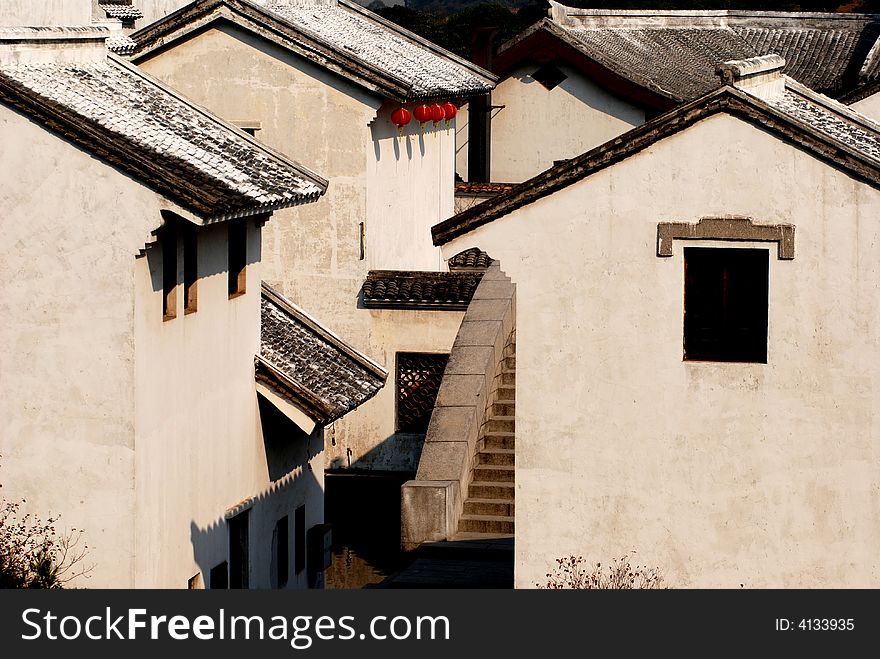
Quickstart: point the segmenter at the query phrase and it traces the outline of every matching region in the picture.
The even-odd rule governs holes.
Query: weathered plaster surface
[[[444,245],[447,257],[475,244],[488,251],[517,285],[517,436],[516,585],[533,588],[557,558],[574,552],[603,563],[634,550],[637,563],[659,566],[671,585],[679,587],[871,587],[880,584],[878,504],[880,495],[875,456],[880,448],[880,431],[874,413],[880,403],[877,293],[880,193],[763,131],[725,115],[716,115],[580,182]],[[657,224],[664,221],[689,222],[726,215],[747,216],[758,222],[796,225],[795,260],[777,260],[775,244],[689,241],[689,245],[751,246],[770,250],[768,364],[683,362],[683,250],[677,245],[671,258],[656,257]]]
[[[3,0],[0,4],[0,26],[77,26],[90,25],[92,21],[92,0],[42,0],[38,3],[31,0]]]
[[[158,195],[15,112],[0,105],[0,171],[4,172],[0,187],[1,221],[5,238],[0,259],[2,326],[0,330],[0,412],[5,420],[0,439],[0,478],[5,499],[27,499],[27,510],[43,517],[60,514],[59,528],[83,528],[89,548],[88,560],[96,566],[91,578],[79,584],[97,587],[133,587],[135,436],[134,325],[136,256],[161,220],[159,211],[164,203]]]
[[[337,422],[328,436],[328,467],[414,470],[421,439],[394,435],[393,359],[397,351],[449,352],[463,312],[389,312],[358,309],[358,292],[370,268],[437,270],[441,264],[439,250],[431,244],[430,226],[453,214],[453,127],[427,125],[424,136],[414,120],[401,139],[389,116],[395,107],[359,87],[232,26],[212,28],[138,65],[227,120],[254,120],[263,123],[256,137],[331,181],[327,192],[318,202],[287,211],[278,211],[263,229],[263,279],[339,335],[391,371],[387,386],[373,399]],[[360,260],[362,222],[365,235],[365,258]]]
[[[880,122],[880,93],[876,93],[851,105],[850,107],[855,110],[870,118],[876,122]]]
[[[490,173],[492,180],[500,182],[522,182],[552,166],[555,161],[576,156],[621,134],[645,121],[644,111],[611,94],[572,68],[562,65],[557,67],[569,77],[550,91],[531,77],[538,67],[532,65],[518,68],[498,84],[492,95],[492,106],[501,106],[492,110]],[[458,127],[457,172],[467,181],[467,128],[463,123]],[[462,123],[467,118],[467,111],[461,113]]]

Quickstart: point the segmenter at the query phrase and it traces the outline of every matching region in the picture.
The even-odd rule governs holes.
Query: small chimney
[[[727,61],[716,66],[715,73],[720,77],[722,84],[733,86],[763,100],[770,100],[783,94],[785,90],[785,81],[783,73],[785,61],[780,55],[770,54],[742,60]]]

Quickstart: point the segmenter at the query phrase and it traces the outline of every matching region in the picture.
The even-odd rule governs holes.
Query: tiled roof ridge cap
[[[880,34],[878,36],[865,58],[865,60],[859,72],[859,78],[862,79],[867,76],[870,68],[877,59],[880,58]]]
[[[306,326],[315,333],[378,377],[387,378],[388,372],[384,367],[348,343],[326,327],[300,307],[279,293],[267,283],[263,281],[261,285],[262,295],[271,301],[294,319]]]
[[[775,53],[748,58],[724,61],[716,66],[715,73],[720,76],[724,84],[729,84],[740,79],[782,70],[786,63],[785,59]]]
[[[88,26],[0,26],[0,40],[15,39],[38,41],[44,39],[85,39],[89,38],[98,39],[104,39],[112,35],[113,31],[107,25],[90,25]]]
[[[511,190],[490,198],[431,227],[433,245],[443,245],[523,206],[528,205],[598,170],[615,163],[653,143],[653,139],[646,135],[667,124],[670,128],[661,135],[660,140],[677,132],[682,124],[681,119],[692,113],[699,119],[721,112],[734,113],[751,106],[762,113],[809,135],[847,157],[834,159],[861,175],[866,176],[856,163],[862,163],[872,170],[873,175],[868,178],[870,184],[880,188],[880,159],[873,156],[815,128],[762,99],[731,85],[724,85],[692,101],[683,104],[613,139],[559,165],[549,168]],[[806,96],[814,102],[823,97],[785,75],[786,89]],[[868,119],[842,106],[837,112],[847,111],[855,120],[865,124],[868,130],[877,131]],[[593,160],[598,164],[584,175],[576,171],[591,166]],[[630,144],[638,142],[634,151]],[[827,99],[831,104],[840,105],[835,101]],[[561,179],[565,180],[560,184],[552,184]],[[620,158],[617,154],[620,150],[624,153]],[[535,191],[539,186],[547,189]],[[685,121],[687,127],[693,121]]]
[[[637,18],[641,17],[654,19],[663,17],[678,18],[692,17],[697,18],[764,18],[819,19],[846,22],[870,21],[880,19],[880,14],[874,13],[814,12],[790,12],[763,10],[730,9],[714,10],[682,9],[597,9],[569,7],[554,0],[548,0],[550,5],[548,13],[551,19],[561,21],[582,17],[587,18]]]
[[[813,90],[787,75],[785,77],[786,90],[804,98],[816,104],[867,131],[875,133],[880,139],[880,123],[867,116],[836,100]]]
[[[122,68],[173,97],[180,102],[185,104],[204,119],[233,132],[239,137],[271,157],[289,166],[322,189],[322,195],[330,183],[315,172],[280,152],[257,140],[239,129],[232,124],[213,114],[167,85],[121,57],[111,52],[107,53],[108,62]]]

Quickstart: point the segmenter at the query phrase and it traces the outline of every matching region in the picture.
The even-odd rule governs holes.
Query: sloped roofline
[[[631,73],[618,70],[607,62],[600,62],[585,53],[578,42],[563,28],[550,19],[545,17],[500,46],[491,68],[499,77],[503,77],[515,68],[528,61],[538,61],[535,56],[543,53],[551,52],[565,63],[575,68],[586,76],[606,84],[610,89],[626,99],[651,108],[664,111],[683,100],[647,79],[636,81],[631,79]]]
[[[464,211],[432,227],[433,243],[439,246],[571,185],[595,173],[642,151],[657,142],[681,131],[704,119],[719,113],[729,114],[761,128],[792,143],[861,180],[880,189],[880,161],[839,140],[816,130],[751,95],[731,86],[724,86],[688,103],[679,106],[581,155],[543,172],[515,188]],[[786,77],[786,85],[795,92],[802,95],[868,130],[878,132],[880,126]]]
[[[267,298],[298,322],[306,326],[338,350],[348,356],[358,364],[378,377],[384,379],[388,377],[388,371],[377,362],[355,348],[324,326],[317,320],[300,307],[280,294],[266,282],[262,282],[262,295]]]
[[[206,120],[225,130],[236,133],[238,137],[311,182],[318,188],[317,192],[298,196],[284,201],[263,204],[245,200],[240,194],[230,191],[224,183],[217,181],[212,189],[205,189],[204,183],[191,181],[184,162],[171,157],[164,157],[130,139],[124,139],[96,123],[37,94],[0,74],[0,100],[38,120],[49,128],[108,163],[120,169],[191,211],[205,224],[256,215],[268,214],[272,211],[313,201],[326,192],[328,181],[307,168],[252,138],[232,125],[205,110],[130,63],[109,52],[107,58],[109,65],[118,67],[183,104]],[[232,208],[225,209],[217,207],[217,192],[243,203]]]
[[[704,18],[709,21],[728,19],[808,19],[817,21],[826,20],[830,23],[862,22],[880,18],[880,14],[866,13],[816,12],[790,12],[766,10],[729,9],[715,10],[685,9],[598,9],[570,7],[554,0],[549,0],[549,13],[551,17],[559,19],[571,18],[602,19],[642,18],[651,21],[680,18]]]
[[[320,36],[293,24],[282,16],[249,0],[197,0],[129,35],[138,44],[128,55],[135,63],[168,48],[173,44],[216,23],[225,21],[234,24],[341,76],[352,80],[363,87],[378,94],[401,102],[435,98],[413,93],[411,84],[401,78],[381,69],[368,61],[333,45]],[[337,0],[340,5],[416,44],[466,69],[474,75],[484,79],[488,85],[494,86],[498,79],[495,75],[393,23],[377,16],[350,0]],[[467,95],[460,92],[449,91],[435,96],[445,98]]]
[[[269,301],[282,312],[290,317],[290,321],[306,327],[334,349],[345,355],[382,383],[354,404],[341,411],[338,406],[323,400],[307,387],[286,373],[283,366],[260,354],[254,356],[254,375],[256,383],[264,386],[283,400],[295,406],[315,423],[323,425],[336,419],[375,396],[387,380],[388,371],[376,362],[357,350],[325,327],[299,307],[281,295],[266,283],[262,281],[261,292],[262,298]]]

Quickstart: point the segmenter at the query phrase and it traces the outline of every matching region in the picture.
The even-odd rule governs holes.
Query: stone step
[[[515,400],[515,386],[511,385],[503,384],[498,386],[496,390],[496,399],[504,399]]]
[[[512,449],[483,449],[476,454],[476,465],[502,465],[513,466],[515,463],[515,451]]]
[[[502,369],[499,378],[499,386],[515,386],[516,380],[516,375],[515,370],[507,369]]]
[[[486,431],[511,432],[515,432],[515,416],[508,416],[492,415],[486,423],[484,429]]]
[[[507,516],[513,516],[515,512],[515,504],[513,500],[509,499],[472,498],[465,500],[463,511],[464,514],[475,515],[486,515],[506,517]]]
[[[510,356],[505,356],[503,362],[504,368],[509,369],[515,370],[516,366],[516,358],[514,354]]]
[[[492,449],[515,449],[515,435],[511,432],[484,432],[479,449],[479,450]]]
[[[509,516],[503,517],[499,517],[487,515],[462,515],[459,520],[459,532],[466,532],[497,533],[514,533],[514,518]]]
[[[506,465],[476,465],[473,470],[473,477],[475,481],[494,482],[514,482],[515,476],[515,467]]]
[[[507,499],[513,499],[515,490],[514,482],[487,482],[474,480],[470,484],[468,490],[468,498]]]
[[[500,399],[493,402],[492,414],[499,416],[508,416],[513,417],[515,414],[515,400]]]

